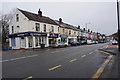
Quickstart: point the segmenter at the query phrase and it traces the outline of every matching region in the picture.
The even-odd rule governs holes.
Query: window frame
[[[14,33],[14,26],[12,26],[12,33]]]
[[[19,22],[19,14],[16,14],[16,22]]]
[[[62,30],[63,34],[65,34],[65,29]]]
[[[71,35],[71,30],[69,30],[69,35]]]
[[[54,32],[54,26],[51,26],[51,32]]]
[[[35,23],[35,27],[36,31],[40,31],[40,24],[39,23]],[[38,25],[39,25],[39,26],[38,27]]]
[[[44,24],[44,32],[46,32],[46,24]]]

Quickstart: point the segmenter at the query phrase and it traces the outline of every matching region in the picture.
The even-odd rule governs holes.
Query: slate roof
[[[56,23],[56,22],[48,17],[43,16],[41,17],[38,16],[38,14],[33,13],[19,9],[18,10],[20,11],[30,20],[41,22],[55,25],[59,25],[57,24]]]
[[[79,29],[76,27],[66,23],[61,22],[63,23],[59,23],[59,21],[55,20],[55,21],[60,27],[64,28],[71,29],[79,31],[82,29]]]

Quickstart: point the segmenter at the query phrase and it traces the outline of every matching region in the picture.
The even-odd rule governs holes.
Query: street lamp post
[[[90,22],[89,22],[87,23],[86,24],[86,31],[87,29],[87,24],[90,24]]]
[[[86,23],[86,32],[85,30],[86,34],[86,38],[87,36],[87,24],[91,24],[90,23],[91,22]]]
[[[117,12],[118,24],[118,47],[119,45],[118,49],[120,53],[120,29],[119,16],[119,1],[117,0]]]

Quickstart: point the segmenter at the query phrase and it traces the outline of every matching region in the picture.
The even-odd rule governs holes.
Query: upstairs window
[[[44,32],[46,32],[46,24],[44,24]]]
[[[76,35],[76,32],[74,32],[74,35]]]
[[[69,35],[71,35],[71,30],[69,30]]]
[[[16,20],[18,23],[19,19],[19,14],[16,14]]]
[[[36,31],[40,31],[40,24],[39,23],[35,23],[36,29]]]
[[[54,32],[54,28],[55,27],[51,26],[51,32]]]
[[[14,27],[12,25],[12,33],[14,33]]]
[[[18,25],[17,28],[20,28]]]
[[[65,33],[63,28],[63,35]]]
[[[58,34],[59,32],[59,26],[58,28]]]

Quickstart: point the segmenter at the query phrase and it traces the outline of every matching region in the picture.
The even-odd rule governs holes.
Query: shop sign
[[[13,34],[9,35],[9,38],[16,37],[20,37],[33,36],[47,36],[47,33],[43,33],[35,32],[23,32],[25,33],[21,33]]]
[[[69,36],[65,35],[61,35],[61,38],[67,38]]]
[[[58,38],[58,34],[51,34],[50,33],[49,38]]]

